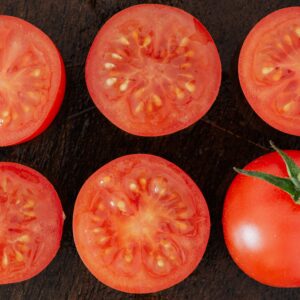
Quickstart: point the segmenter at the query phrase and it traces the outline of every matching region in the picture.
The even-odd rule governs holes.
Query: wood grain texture
[[[240,47],[247,34],[255,23],[270,12],[285,6],[299,5],[299,1],[212,0],[208,1],[192,0],[155,1],[160,3],[172,5],[184,9],[199,18],[213,36],[220,52],[223,68],[223,78],[220,93],[213,107],[205,117],[193,126],[181,132],[169,136],[157,138],[143,138],[126,134],[111,124],[94,106],[87,92],[84,77],[84,67],[85,59],[92,41],[101,25],[115,13],[124,8],[142,2],[133,0],[122,1],[110,0],[75,0],[55,1],[33,0],[0,0],[0,13],[21,17],[39,27],[51,37],[61,52],[65,62],[67,71],[67,91],[61,111],[47,131],[32,141],[23,145],[0,149],[0,161],[14,161],[33,167],[46,176],[55,186],[60,196],[67,217],[60,251],[49,267],[36,277],[23,283],[0,287],[0,299],[26,300],[65,299],[104,300],[134,299],[300,299],[300,289],[277,289],[261,285],[243,274],[232,261],[225,247],[222,233],[221,220],[223,202],[226,190],[234,176],[233,166],[243,166],[253,159],[269,151],[268,140],[271,139],[283,148],[300,149],[300,139],[279,132],[265,124],[251,109],[245,100],[238,83],[237,70],[237,61]],[[122,155],[141,152],[159,155],[175,163],[189,174],[201,188],[207,200],[211,214],[212,225],[210,241],[203,260],[193,274],[177,286],[157,294],[141,296],[120,293],[109,288],[98,282],[83,265],[76,251],[72,236],[72,213],[76,196],[85,179],[106,162]]]

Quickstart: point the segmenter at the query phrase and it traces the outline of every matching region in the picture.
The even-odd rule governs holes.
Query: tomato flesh
[[[42,175],[27,167],[13,163],[5,163],[1,162],[0,165],[0,270],[0,284],[14,283],[28,279],[36,275],[44,269],[51,261],[57,253],[60,243],[62,233],[63,219],[63,213],[60,201],[53,187]]]
[[[242,48],[239,61],[239,76],[242,88],[248,101],[258,115],[270,125],[286,133],[300,136],[300,52],[300,7],[289,7],[272,13],[260,21],[251,31],[247,37]]]
[[[223,218],[223,225],[225,241],[230,254],[238,266],[248,275],[254,279],[264,284],[277,287],[300,287],[300,262],[299,258],[300,236],[299,228],[300,224],[300,208],[287,193],[272,185],[262,180],[242,175],[237,175],[230,187],[227,193],[224,205]],[[277,153],[270,153],[255,160],[246,166],[245,169],[259,171],[282,177],[288,177],[285,164]],[[300,163],[300,151],[285,151],[299,166]]]
[[[56,114],[63,98],[65,86],[65,72],[63,63],[60,55],[53,43],[44,33],[32,25],[18,18],[6,16],[0,16],[0,146],[6,146],[20,143],[28,140],[41,133],[50,123]]]
[[[115,15],[101,28],[94,41],[88,56],[86,66],[86,81],[91,97],[101,112],[113,123],[120,128],[130,133],[145,136],[158,136],[175,132],[191,125],[203,116],[211,106],[217,95],[221,78],[221,65],[217,49],[209,33],[199,21],[189,14],[179,9],[167,6],[154,4],[144,4],[128,8]]]
[[[201,192],[195,184],[180,168],[161,158],[144,154],[138,154],[121,157],[107,164],[101,168],[88,179],[81,190],[76,201],[73,219],[73,228],[76,247],[84,263],[97,279],[109,286],[125,292],[136,293],[148,293],[158,291],[169,287],[179,282],[185,278],[196,268],[204,253],[208,240],[210,227],[209,212],[204,198]]]

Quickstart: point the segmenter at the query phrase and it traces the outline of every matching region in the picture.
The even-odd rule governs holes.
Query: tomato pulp
[[[300,234],[299,230],[300,222],[300,205],[295,203],[291,196],[277,187],[260,179],[241,175],[237,175],[231,185],[227,193],[224,206],[223,217],[223,225],[225,241],[230,254],[236,263],[247,275],[260,282],[271,286],[282,287],[300,287],[300,262],[299,258],[300,240]],[[245,169],[259,171],[274,175],[288,178],[288,174],[284,162],[277,153],[271,153],[258,158],[246,166]],[[300,151],[284,151],[299,165],[300,165]]]
[[[40,273],[52,260],[58,251],[62,234],[63,220],[63,212],[60,200],[53,186],[40,174],[34,170],[19,164],[6,162],[1,162],[0,165],[0,270],[0,284],[14,283],[28,279]]]
[[[154,4],[143,4],[130,7],[118,13],[106,22],[97,35],[89,52],[86,64],[86,81],[89,92],[98,109],[113,123],[120,128],[130,133],[143,136],[157,136],[169,134],[185,128],[199,120],[209,109],[217,96],[221,79],[221,65],[219,55],[213,40],[206,28],[196,19],[185,11],[169,6]]]
[[[25,21],[15,17],[1,15],[0,18],[0,146],[7,146],[21,143],[29,140],[38,135],[48,127],[57,113],[61,104],[64,95],[65,85],[65,71],[63,62],[59,53],[55,46],[48,36],[36,27]]]
[[[242,47],[239,60],[239,77],[242,89],[249,103],[257,114],[267,123],[277,129],[286,133],[300,136],[300,32],[300,7],[290,7],[273,12],[258,22],[248,35]]]
[[[209,213],[206,202],[201,192],[196,185],[183,171],[173,164],[159,157],[143,154],[135,154],[121,157],[103,166],[88,179],[82,188],[76,201],[73,219],[73,228],[75,243],[80,256],[87,267],[98,280],[113,288],[130,293],[148,293],[158,291],[172,286],[186,278],[196,268],[204,253],[208,241],[210,229],[210,222]]]

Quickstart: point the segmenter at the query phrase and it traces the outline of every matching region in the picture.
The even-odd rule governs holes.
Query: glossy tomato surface
[[[300,136],[300,27],[300,7],[289,7],[271,13],[256,24],[247,37],[244,43],[240,54],[239,63],[239,77],[242,89],[249,103],[258,115],[267,123],[277,129],[286,133]]]
[[[101,168],[88,179],[82,188],[76,201],[73,219],[73,229],[76,246],[80,256],[87,267],[98,280],[111,287],[125,292],[136,293],[148,293],[158,291],[172,286],[186,278],[196,268],[204,253],[208,241],[210,229],[210,221],[208,208],[202,193],[196,185],[183,171],[173,164],[159,157],[143,154],[135,154],[121,157],[112,161]]]
[[[130,133],[143,136],[158,136],[173,133],[189,126],[201,118],[209,109],[217,96],[221,79],[221,65],[219,55],[213,40],[206,28],[196,19],[186,12],[177,8],[158,4],[143,4],[130,7],[118,13],[106,22],[97,35],[90,50],[86,64],[86,80],[89,92],[98,109],[113,123],[120,128]]]
[[[19,164],[6,162],[1,162],[0,165],[0,270],[0,284],[14,283],[28,279],[36,275],[46,268],[55,256],[59,248],[62,234],[63,220],[63,212],[60,200],[53,186],[40,174],[36,171],[32,169]]]
[[[7,146],[21,143],[29,140],[36,136],[46,129],[57,113],[61,104],[64,95],[65,85],[65,71],[63,62],[59,53],[55,46],[48,36],[40,30],[31,24],[21,19],[15,17],[0,15],[0,146]]]
[[[231,185],[227,193],[224,206],[223,217],[223,225],[225,241],[230,254],[236,263],[247,275],[260,282],[271,286],[282,287],[300,287],[300,261],[299,257],[300,241],[300,205],[296,204],[292,198],[287,193],[272,185],[262,180],[242,175],[237,175]],[[288,177],[284,163],[278,153],[271,153],[258,158],[246,166],[245,169],[259,171],[282,177]],[[286,151],[287,154],[300,166],[300,151]]]

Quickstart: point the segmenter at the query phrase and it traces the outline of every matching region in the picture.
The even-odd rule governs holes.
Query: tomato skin
[[[273,42],[271,46],[266,43],[265,48],[268,46],[273,49],[284,44],[284,39],[290,35],[294,34],[295,26],[300,27],[300,7],[296,6],[280,9],[269,14],[262,19],[251,29],[244,42],[241,49],[238,64],[238,72],[240,84],[247,101],[251,107],[259,117],[269,125],[282,132],[293,135],[300,136],[299,115],[299,100],[292,91],[288,84],[294,85],[296,94],[299,93],[300,82],[297,53],[299,45],[291,47],[285,43],[284,51],[287,57],[292,56],[291,61],[285,65],[287,59],[282,57],[282,53],[275,59],[270,62],[266,60],[266,66],[272,66],[277,67],[282,65],[288,69],[287,65],[291,64],[295,75],[291,79],[282,77],[282,82],[279,86],[277,81],[270,82],[270,78],[266,80],[268,83],[263,82],[260,77],[261,71],[256,69],[255,62],[259,60],[259,53],[257,49],[265,42],[266,38]],[[290,24],[290,30],[283,33],[279,31],[287,24]],[[292,100],[291,111],[288,111],[288,102],[280,104],[281,101],[289,101]],[[293,39],[297,40],[298,32]],[[277,54],[272,56],[276,57]]]
[[[85,75],[88,91],[94,103],[102,114],[112,123],[122,130],[131,134],[147,137],[168,135],[179,131],[191,126],[204,116],[209,110],[217,98],[221,82],[221,62],[217,48],[211,35],[202,23],[190,14],[178,8],[159,4],[139,4],[127,8],[117,13],[108,20],[98,32],[93,42],[87,57],[85,69]],[[101,53],[99,56],[99,47],[108,43],[106,35],[108,30],[114,32],[120,25],[117,21],[132,18],[137,14],[146,15],[146,22],[148,22],[149,15],[153,15],[154,20],[153,22],[155,32],[156,23],[161,23],[157,16],[158,12],[170,15],[181,16],[183,19],[182,23],[187,27],[191,28],[195,31],[189,35],[194,36],[200,35],[203,43],[203,48],[207,47],[205,60],[207,61],[205,78],[200,78],[203,80],[194,79],[199,90],[205,85],[206,89],[200,96],[194,98],[192,96],[184,100],[189,104],[183,109],[174,108],[174,98],[171,102],[168,98],[172,91],[168,91],[167,96],[161,98],[163,103],[162,107],[166,106],[169,110],[164,117],[158,118],[154,117],[149,118],[146,122],[141,122],[130,115],[127,109],[130,105],[121,106],[121,109],[111,109],[111,99],[106,100],[105,88],[100,85],[97,77],[102,66],[105,61],[98,63],[97,57],[105,56]],[[164,28],[164,33],[162,37],[166,39],[178,28]],[[165,119],[173,119],[172,115],[179,110],[184,111],[184,115],[180,114],[169,122]],[[191,106],[191,102],[198,103],[202,103],[200,107]],[[200,68],[195,68],[195,73],[204,73]],[[170,85],[177,85],[176,77]],[[125,114],[125,121],[119,116]],[[173,73],[179,73],[183,70],[177,70]],[[169,41],[164,40],[165,47]],[[202,60],[202,57],[197,57],[198,61]],[[191,64],[196,64],[195,59]],[[117,28],[111,29],[114,25]],[[146,98],[150,96],[146,93]],[[133,81],[137,80],[133,77]],[[122,114],[118,113],[122,110]],[[172,32],[169,35],[168,31]],[[126,73],[121,75],[126,76]]]
[[[30,248],[35,257],[33,258],[26,257],[27,263],[15,273],[13,272],[7,273],[0,265],[0,285],[22,282],[36,276],[46,268],[55,257],[59,249],[62,236],[64,219],[65,219],[60,199],[53,185],[41,174],[35,170],[19,163],[7,162],[0,162],[0,172],[9,176],[11,180],[23,180],[23,185],[20,189],[29,190],[32,184],[33,185],[43,191],[44,195],[43,201],[40,201],[40,198],[36,199],[32,193],[31,196],[34,202],[34,210],[37,220],[31,230],[29,237],[33,242],[25,242],[24,246]],[[25,226],[22,222],[15,221],[19,218],[15,215],[17,206],[14,202],[16,193],[21,198],[22,194],[18,189],[13,191],[8,186],[6,192],[11,195],[9,207],[14,213],[13,215],[15,220],[11,222],[12,228],[17,228],[20,235],[23,235],[26,228],[27,234],[30,227],[30,220]],[[7,236],[5,242],[14,239],[12,233],[0,232],[1,241],[0,245],[1,253],[1,261],[3,264],[3,235]],[[2,208],[3,202],[3,198],[2,175],[0,181],[0,211]],[[6,228],[6,223],[1,225],[1,229]],[[19,212],[24,212],[24,205]],[[14,194],[10,194],[11,190]],[[7,175],[9,173],[14,175]]]
[[[31,43],[38,41],[44,46],[40,48],[46,52],[44,54],[47,60],[47,65],[50,69],[51,78],[51,84],[47,96],[47,106],[36,121],[29,125],[25,124],[22,128],[15,129],[14,133],[12,130],[2,133],[1,130],[0,143],[0,147],[10,146],[20,144],[31,140],[45,131],[55,118],[61,106],[64,97],[66,85],[66,73],[63,59],[58,49],[48,35],[34,25],[22,19],[12,16],[0,15],[1,24],[5,24],[9,28],[14,28],[14,26],[19,26],[20,30],[25,32],[32,36]],[[24,35],[24,40],[26,41],[25,33]],[[27,92],[26,89],[21,92]],[[29,77],[28,81],[30,81]]]
[[[237,265],[250,277],[264,284],[276,287],[300,287],[300,262],[299,258],[300,236],[299,225],[300,227],[300,208],[288,194],[276,187],[260,179],[246,176],[238,174],[234,179],[227,192],[224,205],[223,216],[223,226],[225,242],[231,256]],[[282,177],[288,177],[284,163],[278,154],[274,152],[260,157],[248,164],[244,169],[260,171]],[[300,151],[285,151],[299,166],[300,163]]]
[[[112,288],[119,290],[123,292],[140,294],[143,293],[154,293],[170,287],[182,281],[193,272],[203,257],[209,237],[210,231],[210,220],[208,208],[204,198],[201,192],[188,175],[175,165],[167,160],[152,155],[144,154],[134,154],[117,158],[102,167],[89,177],[79,192],[75,205],[73,217],[73,231],[75,244],[79,255],[83,262],[92,274],[100,281]],[[130,274],[122,273],[117,269],[113,269],[118,265],[113,262],[102,264],[98,256],[101,249],[94,246],[93,238],[89,235],[90,227],[88,227],[86,221],[90,216],[92,207],[95,206],[95,200],[99,182],[99,178],[106,174],[110,174],[114,176],[112,170],[115,166],[119,166],[124,180],[117,180],[113,179],[111,187],[121,185],[124,189],[124,182],[128,183],[126,175],[130,168],[131,164],[140,166],[143,170],[143,163],[147,160],[150,166],[149,169],[159,170],[158,165],[162,164],[164,167],[160,170],[162,175],[166,171],[183,181],[179,182],[178,185],[184,185],[183,189],[188,188],[197,212],[197,221],[195,226],[199,226],[197,234],[190,236],[177,236],[177,241],[181,240],[182,244],[177,243],[183,247],[187,247],[188,251],[184,256],[185,263],[176,267],[173,272],[163,275],[153,274],[145,269],[143,262],[142,251],[135,254],[137,261],[132,267]],[[133,238],[131,229],[122,233],[122,239],[114,242],[121,249]],[[118,228],[128,228],[121,218],[118,224]],[[145,240],[139,238],[138,244],[141,250]],[[135,232],[136,228],[144,228],[142,224],[131,228]],[[143,208],[143,203],[140,199],[137,207]],[[154,211],[154,216],[159,215],[160,208]],[[155,219],[144,227],[153,226]],[[116,218],[114,214],[110,212],[110,220]],[[169,233],[169,238],[175,238],[175,233]],[[101,223],[104,225],[107,221],[101,217]],[[104,190],[100,190],[100,195],[105,195]],[[93,228],[97,229],[94,223]],[[128,218],[136,217],[133,215]]]

